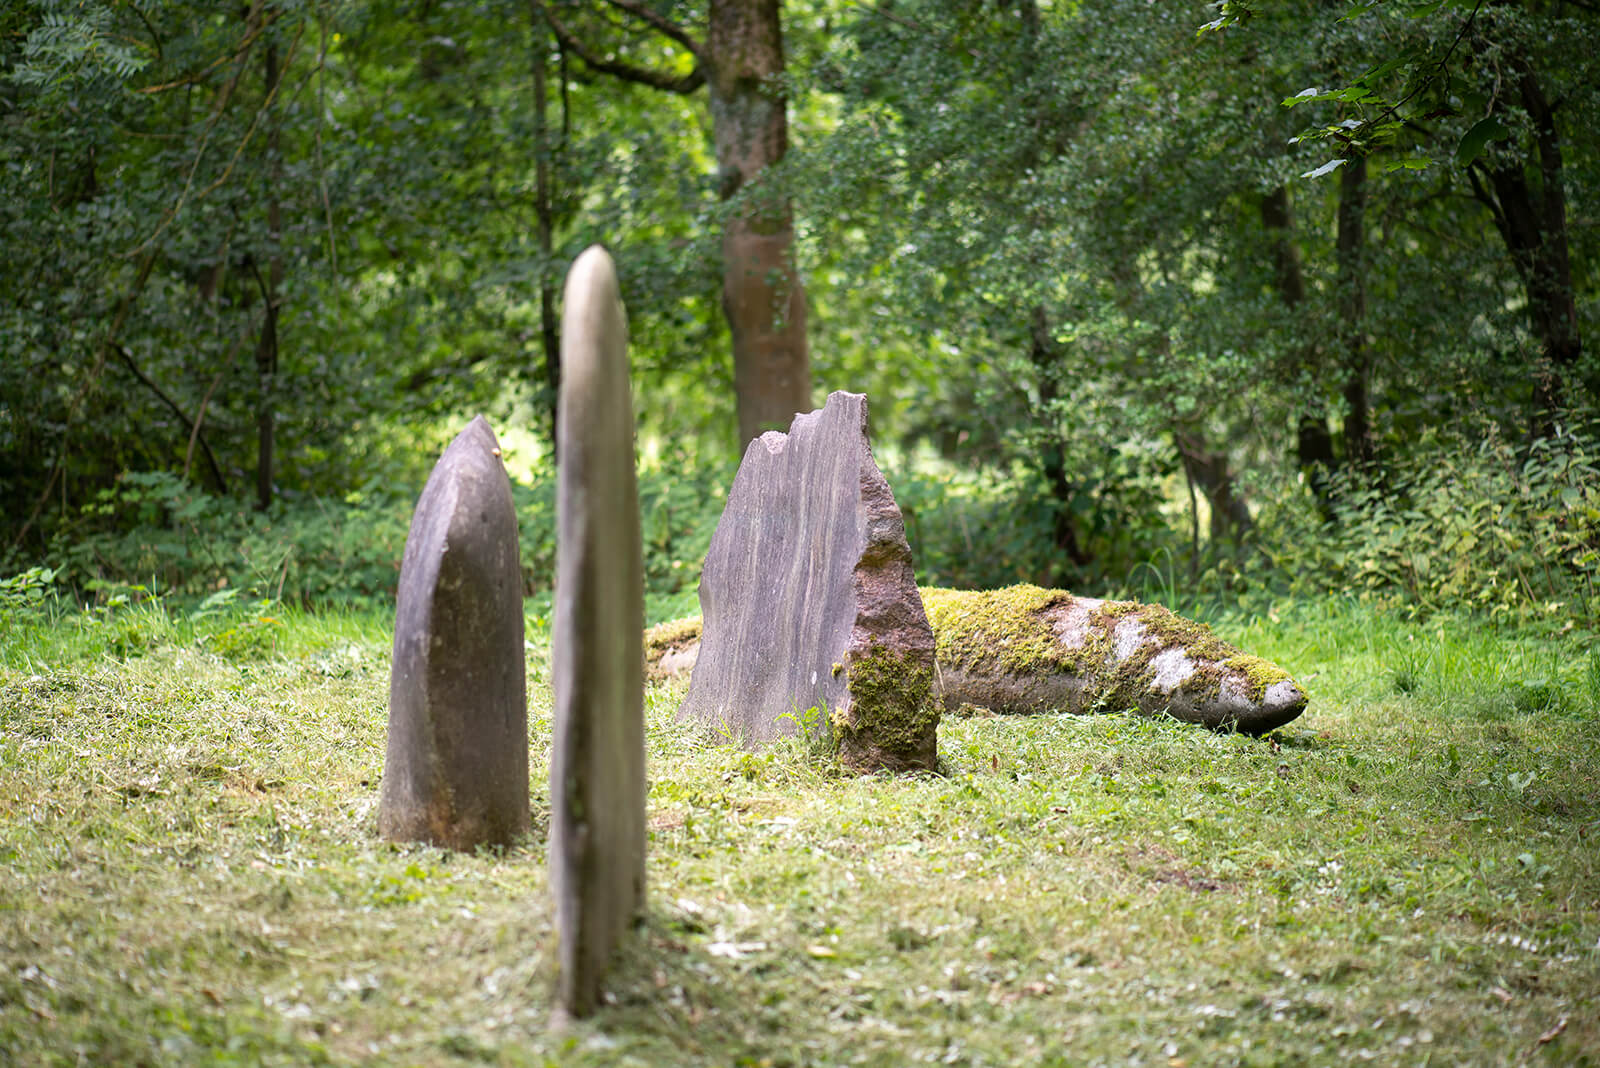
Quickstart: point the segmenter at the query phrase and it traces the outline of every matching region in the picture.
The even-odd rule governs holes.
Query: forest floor
[[[607,1007],[565,1033],[549,1030],[553,959],[545,854],[550,710],[544,618],[529,620],[530,716],[535,825],[526,845],[503,854],[458,855],[379,842],[374,819],[383,760],[390,633],[382,616],[235,609],[194,618],[158,609],[0,619],[0,1056],[7,1064],[991,1064],[1600,1063],[1600,659],[1581,633],[1533,638],[1459,619],[1412,624],[1331,600],[1217,625],[1222,637],[1288,667],[1313,695],[1307,715],[1264,741],[1122,716],[947,719],[940,728],[941,775],[848,777],[821,765],[802,739],[754,755],[714,744],[672,719],[683,683],[649,689],[649,914],[616,966]]]

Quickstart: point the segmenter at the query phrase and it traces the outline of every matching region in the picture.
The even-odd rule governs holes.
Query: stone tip
[[[476,463],[487,457],[500,458],[500,450],[497,438],[485,416],[479,414],[473,418],[451,443],[445,452],[453,464]]]
[[[1304,711],[1308,703],[1308,696],[1291,680],[1284,680],[1270,686],[1263,696],[1259,707],[1249,719],[1248,726],[1241,724],[1241,729],[1248,733],[1261,735],[1284,725],[1299,717]]]
[[[568,297],[572,294],[575,287],[581,283],[587,292],[593,292],[603,296],[608,295],[620,300],[620,289],[613,258],[603,245],[597,244],[588,247],[576,258],[569,271],[566,285]]]

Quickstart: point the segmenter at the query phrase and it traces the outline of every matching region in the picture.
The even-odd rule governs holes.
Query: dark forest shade
[[[480,415],[455,439],[434,467],[415,510],[403,557],[397,604],[387,748],[379,816],[380,835],[392,841],[422,841],[457,850],[512,844],[529,825],[529,780],[521,586],[516,519],[509,484],[492,430]]]

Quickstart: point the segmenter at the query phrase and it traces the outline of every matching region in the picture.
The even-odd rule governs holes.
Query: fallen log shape
[[[1025,585],[990,591],[920,590],[936,642],[936,654],[947,713],[986,710],[1000,714],[1088,713],[1130,710],[1151,717],[1170,717],[1216,729],[1263,735],[1302,714],[1308,699],[1284,669],[1220,641],[1207,625],[1182,618],[1157,605],[1079,597],[1066,592]],[[646,671],[652,681],[669,678],[692,669],[698,652],[699,619],[690,617],[653,627],[645,635]]]
[[[976,708],[1001,713],[1132,711],[1152,717],[1170,717],[1216,729],[1262,735],[1301,715],[1308,699],[1283,669],[1221,641],[1205,624],[1184,619],[1157,605],[1079,597],[1063,591],[1024,585],[989,591],[921,590],[933,631],[947,712]]]

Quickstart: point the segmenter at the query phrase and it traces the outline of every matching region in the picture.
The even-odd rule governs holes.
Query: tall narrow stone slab
[[[835,391],[822,410],[795,417],[788,433],[769,432],[749,444],[705,560],[699,592],[703,629],[691,684],[678,715],[703,723],[751,748],[798,730],[810,709],[827,711],[814,728],[833,732],[842,762],[855,769],[931,769],[935,766],[938,706],[933,637],[917,590],[902,516],[868,446],[866,397]]]
[[[571,1015],[587,1015],[599,1001],[602,981],[618,941],[644,906],[645,774],[643,711],[643,568],[625,318],[612,258],[597,245],[582,253],[569,272],[564,295],[559,433],[557,582],[552,640],[554,723],[550,792],[552,803],[550,859],[558,929],[558,1003]]]
[[[457,850],[512,843],[530,823],[523,622],[517,524],[509,483],[492,429],[480,415],[446,449],[429,477],[416,508],[405,547],[398,590],[387,743],[379,815],[380,835],[392,841],[422,841]]]

